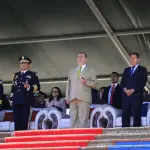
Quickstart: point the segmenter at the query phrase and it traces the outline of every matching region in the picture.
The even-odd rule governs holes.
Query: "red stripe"
[[[17,131],[13,134],[16,136],[30,136],[45,135],[55,135],[70,134],[102,134],[103,130],[102,128],[88,128],[84,129],[80,128],[82,129],[63,129],[59,130],[61,129],[49,130],[38,130],[22,131]]]
[[[39,137],[35,136],[31,136],[17,137],[9,137],[5,138],[5,142],[7,143],[12,142],[24,142],[39,141],[56,141],[60,140],[58,141],[63,140],[94,140],[96,135],[98,134],[94,134],[88,135],[90,134],[85,134],[83,135],[58,135],[54,136],[56,135],[42,136],[37,136]]]
[[[32,148],[22,148],[21,150],[79,150],[79,147],[77,146],[74,146],[70,147],[46,147],[34,148],[30,147]],[[15,150],[19,150],[21,149],[19,148],[15,148]],[[12,148],[7,148],[8,150],[12,150]],[[5,149],[0,149],[3,150],[7,150]]]
[[[58,141],[44,142],[40,141],[42,142],[30,142],[24,143],[26,142],[12,143],[4,143],[0,144],[0,149],[9,148],[31,148],[46,147],[58,147],[62,146],[60,147],[69,146],[79,146],[83,147],[87,146],[88,142],[89,141]]]

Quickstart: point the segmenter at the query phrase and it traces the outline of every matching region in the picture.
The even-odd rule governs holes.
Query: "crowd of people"
[[[26,130],[28,126],[28,122],[30,110],[30,107],[45,108],[49,108],[54,107],[65,115],[66,113],[66,107],[70,108],[71,128],[85,128],[87,127],[91,104],[107,104],[122,110],[122,127],[129,127],[129,119],[132,114],[134,121],[134,126],[141,126],[142,102],[150,102],[150,94],[143,88],[146,84],[147,80],[147,72],[146,68],[139,65],[140,59],[140,55],[137,53],[131,53],[130,58],[131,67],[125,68],[120,84],[119,81],[120,75],[116,72],[112,72],[110,76],[111,81],[110,85],[106,87],[101,87],[100,90],[96,90],[97,80],[95,71],[87,66],[87,54],[83,52],[79,52],[77,56],[77,62],[78,66],[70,71],[66,88],[66,94],[64,97],[59,87],[53,87],[48,95],[40,90],[40,85],[38,77],[35,72],[29,70],[32,61],[27,57],[23,56],[19,58],[20,66],[20,71],[14,74],[14,75],[10,97],[3,94],[3,85],[0,79],[0,110],[13,108],[15,126],[15,130]]]

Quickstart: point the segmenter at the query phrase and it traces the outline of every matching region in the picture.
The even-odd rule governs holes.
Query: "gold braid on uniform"
[[[33,85],[33,93],[36,93],[38,91],[38,87],[35,83],[35,85]]]

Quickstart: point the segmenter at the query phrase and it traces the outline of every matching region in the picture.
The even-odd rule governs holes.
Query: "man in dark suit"
[[[100,98],[99,93],[97,89],[92,88],[91,92],[92,96],[92,104],[99,104],[100,102]]]
[[[121,88],[118,82],[119,80],[119,74],[116,72],[112,72],[111,75],[112,84],[109,86],[105,88],[103,96],[103,101],[104,99],[105,103],[112,105],[114,108],[121,109],[122,103],[121,95],[122,91],[121,93]]]
[[[123,76],[121,82],[121,86],[123,91],[122,98],[122,126],[125,127],[129,127],[130,125],[130,118],[132,112],[134,123],[133,121],[133,125],[134,127],[141,126],[141,111],[143,96],[143,91],[147,81],[147,70],[146,68],[139,65],[140,57],[141,56],[137,53],[133,53],[130,55],[130,59],[131,67],[126,68],[124,71]]]
[[[10,98],[11,97],[13,109],[15,126],[15,130],[27,130],[28,128],[28,123],[30,112],[30,106],[33,105],[34,101],[34,97],[33,94],[38,92],[40,89],[39,81],[37,76],[36,73],[29,70],[31,62],[31,61],[28,57],[24,56],[23,56],[19,58],[20,66],[20,71],[14,74],[13,82],[12,87],[11,94]]]

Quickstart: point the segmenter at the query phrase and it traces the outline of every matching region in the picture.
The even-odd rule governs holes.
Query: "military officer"
[[[24,56],[23,56],[19,58],[20,66],[20,71],[14,74],[12,86],[11,92],[11,96],[13,111],[14,114],[15,130],[27,130],[28,128],[28,123],[30,112],[30,106],[32,106],[34,102],[34,94],[39,92],[40,90],[40,86],[38,78],[35,72],[33,72],[29,70],[31,62],[31,61],[28,57]]]

